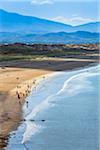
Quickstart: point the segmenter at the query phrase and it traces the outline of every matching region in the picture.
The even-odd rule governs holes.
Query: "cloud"
[[[85,24],[86,23],[96,21],[90,18],[86,18],[79,16],[75,14],[74,16],[73,14],[71,18],[66,18],[62,16],[58,16],[50,20],[61,22],[66,24],[75,25]]]
[[[32,0],[31,4],[38,5],[53,4],[54,2],[54,0]]]

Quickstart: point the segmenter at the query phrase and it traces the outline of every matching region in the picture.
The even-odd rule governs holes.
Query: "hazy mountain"
[[[100,22],[98,22],[90,23],[78,26],[72,26],[61,23],[56,22],[44,19],[36,18],[38,17],[25,16],[15,13],[13,13],[7,12],[1,9],[0,10],[0,43],[13,43],[17,42],[32,43],[98,43],[99,41],[99,33],[97,33],[99,28]]]
[[[74,43],[78,44],[83,43],[99,43],[99,33],[94,33],[83,31],[78,31],[76,32],[68,33],[64,32],[52,33],[42,34],[44,35],[38,34],[30,34],[24,35],[12,33],[3,33],[5,32],[0,33],[0,43],[13,43],[17,42],[26,43],[44,43],[51,44],[49,43],[53,44],[51,43],[60,44],[58,43],[63,44],[67,44],[67,43],[69,44]]]
[[[16,13],[10,13],[0,9],[0,23],[1,21],[0,27],[0,31],[3,32],[17,32],[21,33],[19,32],[26,33],[44,33],[53,32],[66,31],[70,31],[72,27],[73,26],[63,24],[61,23],[56,22],[47,20],[34,17],[20,15]]]
[[[46,33],[55,32],[70,32],[83,31],[96,32],[100,31],[98,30],[100,23],[100,22],[89,23],[87,24],[76,26],[74,27],[70,25],[68,25],[61,23],[56,22],[44,19],[36,18],[38,17],[27,16],[19,15],[21,14],[7,12],[1,9],[0,10],[0,32],[13,32],[25,34],[30,34],[31,32],[31,34],[35,33],[38,34],[42,33],[42,34]]]
[[[89,23],[81,25],[74,27],[74,30],[81,31],[95,32],[99,32],[100,22],[91,22],[93,23]]]

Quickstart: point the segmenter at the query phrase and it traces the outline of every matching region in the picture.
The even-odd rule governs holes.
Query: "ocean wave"
[[[50,102],[51,102],[56,99],[56,96],[61,96],[61,95],[66,93],[67,96],[73,96],[81,92],[88,91],[90,91],[94,89],[94,88],[91,81],[90,82],[89,77],[100,75],[100,73],[97,71],[100,71],[100,64],[99,66],[93,67],[92,66],[89,70],[88,68],[80,71],[76,71],[74,75],[73,75],[64,82],[62,88],[56,93],[52,95],[50,95],[44,100],[34,108],[33,109],[30,114],[25,117],[26,123],[26,129],[23,135],[22,143],[24,143],[30,139],[32,135],[33,135],[39,131],[40,127],[41,126],[30,121],[32,119],[40,112],[45,109],[49,107],[47,106],[50,106]]]
[[[84,72],[86,73],[81,73],[77,75],[75,75],[71,77],[67,80],[65,81],[63,86],[60,91],[57,91],[59,92],[55,95],[59,95],[62,94],[66,91],[67,96],[74,96],[74,95],[79,93],[83,91],[84,93],[84,89],[86,91],[92,91],[94,88],[92,85],[91,81],[89,81],[89,77],[100,75],[100,73],[90,73]]]
[[[22,142],[21,141],[22,144],[29,140],[31,136],[32,136],[37,132],[39,132],[39,130],[41,127],[42,126],[38,125],[37,124],[30,121],[27,121],[26,124],[26,131],[24,132]]]

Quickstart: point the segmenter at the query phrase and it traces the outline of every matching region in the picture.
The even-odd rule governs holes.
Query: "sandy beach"
[[[87,60],[82,60],[82,59],[77,61],[71,59],[67,61],[66,59],[64,60],[48,59],[50,60],[44,60],[38,61],[40,60],[30,62],[26,61],[19,62],[15,61],[5,62],[1,62],[1,64],[0,65],[4,67],[0,67],[0,137],[2,140],[6,138],[9,134],[11,131],[15,130],[22,119],[22,107],[26,97],[28,96],[31,91],[32,86],[36,87],[36,80],[37,80],[41,77],[45,77],[46,75],[55,71],[62,71],[66,70],[77,69],[81,67],[84,67],[93,63],[97,61]],[[3,144],[3,141],[0,142]]]
[[[98,18],[98,2],[94,0],[73,1],[61,0],[17,0],[1,0],[0,11],[0,150],[98,150],[99,146],[98,141],[98,104],[100,95],[98,94],[100,69],[100,35],[99,28],[100,22]]]
[[[19,119],[20,121],[22,116],[22,112],[21,110],[25,97],[27,97],[30,92],[31,92],[31,88],[34,83],[34,87],[35,85],[35,78],[39,76],[44,75],[49,73],[49,71],[41,70],[26,69],[14,68],[9,68],[1,69],[0,67],[0,126],[1,132],[0,130],[0,135],[6,136],[14,127],[15,130],[17,123],[18,125]]]

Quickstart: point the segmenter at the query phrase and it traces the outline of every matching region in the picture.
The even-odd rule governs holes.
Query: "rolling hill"
[[[4,32],[0,33],[0,43],[18,43],[16,42],[23,43],[31,43],[52,44],[52,43],[55,44],[70,44],[77,43],[75,44],[86,43],[99,43],[99,33],[94,33],[83,31],[79,31],[75,32],[68,33],[64,32],[51,33],[41,34],[26,34],[24,35],[6,32]]]

